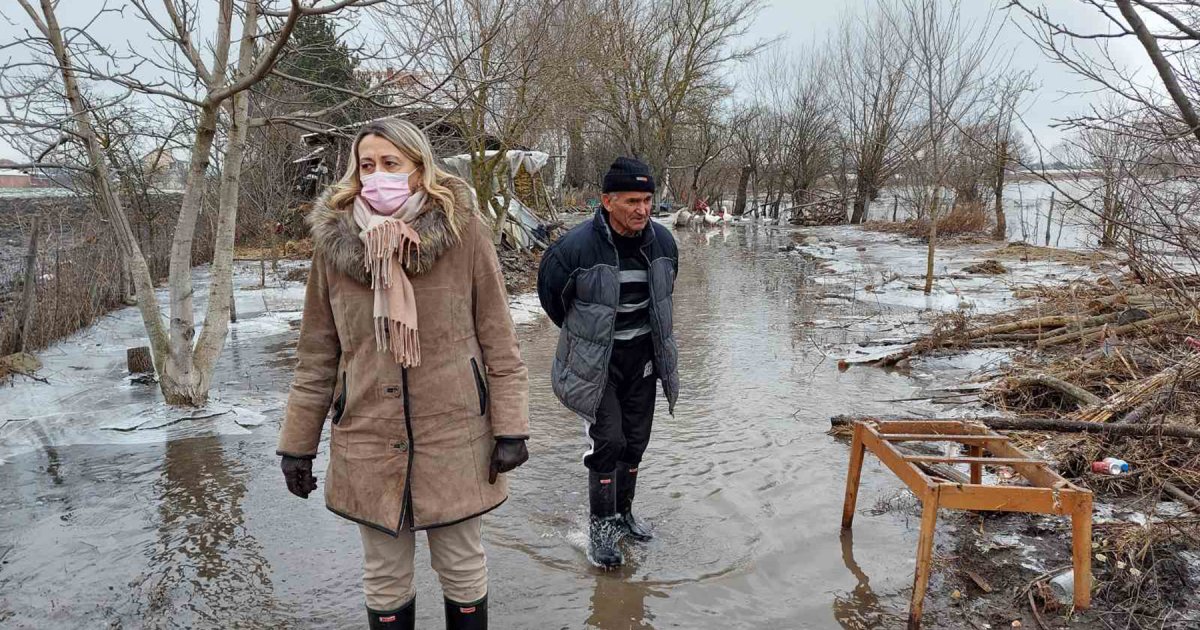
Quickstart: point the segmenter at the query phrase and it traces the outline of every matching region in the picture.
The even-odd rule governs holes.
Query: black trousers
[[[629,345],[619,344],[614,347],[610,360],[608,383],[596,414],[596,421],[587,424],[587,435],[592,445],[584,457],[584,466],[597,473],[612,473],[620,462],[634,466],[640,464],[650,439],[658,380],[653,368],[653,345],[648,335],[637,343]]]

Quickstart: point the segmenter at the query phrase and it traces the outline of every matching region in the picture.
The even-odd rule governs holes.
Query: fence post
[[[1051,238],[1052,217],[1055,203],[1055,191],[1052,191],[1048,213],[1045,237],[1045,246],[1050,246]]]
[[[23,308],[21,332],[16,348],[16,352],[24,352],[30,338],[32,325],[32,316],[36,299],[37,263],[37,251],[40,232],[40,217],[35,215],[26,260],[25,282],[22,308]]]
[[[230,323],[237,323],[238,319],[236,303],[236,295],[233,288],[231,286],[229,308],[229,319]]]

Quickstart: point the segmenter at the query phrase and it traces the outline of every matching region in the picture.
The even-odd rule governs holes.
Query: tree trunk
[[[96,202],[113,229],[122,254],[129,260],[138,299],[138,305],[157,365],[169,352],[169,338],[157,304],[151,274],[118,196],[112,189],[113,178],[104,157],[103,149],[89,118],[90,111],[83,99],[51,0],[41,0],[40,4],[46,23],[47,35],[63,81],[64,93],[70,107],[76,133],[83,142],[87,158],[89,179],[95,193]]]
[[[159,364],[161,389],[168,404],[199,405],[205,401],[207,394],[195,365],[194,346],[196,333],[193,301],[194,291],[192,279],[192,251],[197,224],[201,210],[208,164],[216,133],[219,106],[207,105],[201,109],[196,136],[191,153],[191,163],[185,185],[185,190],[172,239],[168,281],[170,309],[169,352],[165,362]],[[214,263],[212,283],[220,283]]]
[[[741,216],[746,212],[747,191],[753,169],[748,165],[741,167],[733,211],[733,216]]]
[[[940,194],[940,189],[935,186],[934,194],[929,215],[930,227],[927,253],[925,285],[923,291],[925,295],[931,295],[934,276],[934,266],[937,236],[938,215]]]
[[[207,308],[204,325],[192,355],[191,385],[176,392],[184,404],[200,405],[206,402],[217,360],[224,346],[230,321],[236,321],[233,306],[233,289],[232,274],[241,173],[247,136],[249,99],[247,92],[238,92],[227,101],[231,120],[222,168],[212,270]],[[258,17],[257,2],[248,2],[244,16],[238,66],[239,73],[249,73],[253,64],[254,42],[257,31]],[[190,268],[187,274],[190,282]]]
[[[584,158],[585,147],[581,124],[573,123],[568,130],[568,147],[566,159],[565,178],[567,186],[574,188],[582,188],[590,181],[585,171]]]
[[[1005,183],[1005,170],[1002,163],[1007,161],[1007,152],[1006,143],[1002,143],[1000,150],[1002,161],[998,166],[995,174],[994,189],[996,226],[993,236],[995,240],[1007,240],[1007,230],[1006,217],[1003,205],[1003,190]]]
[[[142,347],[131,348],[127,349],[127,369],[130,374],[137,374],[150,373],[154,372],[154,365],[149,347],[142,346]]]
[[[128,306],[133,306],[137,304],[136,297],[136,287],[133,280],[133,274],[129,258],[122,253],[121,256],[121,298],[123,303]]]
[[[1048,210],[1047,221],[1045,236],[1045,246],[1049,247],[1051,240],[1051,232],[1053,215],[1055,203],[1055,193],[1053,190],[1052,193]]]
[[[1106,178],[1103,203],[1102,222],[1102,231],[1101,246],[1106,248],[1115,246],[1115,242],[1113,225],[1116,217],[1116,200],[1114,178]]]
[[[869,204],[870,188],[870,184],[864,176],[860,173],[856,182],[856,190],[853,209],[853,213],[850,220],[851,224],[861,224],[866,220]]]

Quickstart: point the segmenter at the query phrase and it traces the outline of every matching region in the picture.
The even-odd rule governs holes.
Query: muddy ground
[[[1004,352],[915,358],[905,371],[838,363],[870,353],[864,346],[923,332],[937,313],[960,307],[995,312],[1019,303],[1021,287],[1098,273],[1090,267],[1054,261],[1005,261],[1005,276],[965,274],[962,268],[988,259],[991,244],[946,249],[939,255],[935,293],[925,297],[917,287],[922,244],[845,227],[797,231],[750,224],[705,232],[680,231],[681,271],[676,287],[676,330],[680,345],[681,399],[673,417],[660,405],[638,495],[638,510],[655,527],[656,539],[646,546],[626,545],[628,564],[608,574],[588,566],[583,550],[586,494],[581,423],[554,400],[548,381],[557,332],[540,314],[535,297],[515,289],[511,308],[531,378],[531,461],[512,475],[513,499],[485,520],[494,628],[898,628],[904,625],[919,524],[901,484],[875,460],[865,464],[856,525],[848,534],[839,528],[848,443],[826,433],[837,414],[939,415],[959,412],[931,402],[930,393],[946,390],[1007,359]],[[0,391],[0,485],[9,490],[0,501],[0,623],[6,627],[217,628],[237,627],[336,628],[362,625],[360,548],[355,527],[324,510],[318,497],[304,502],[286,493],[272,451],[294,358],[300,304],[302,263],[285,262],[262,288],[257,264],[238,265],[238,321],[233,327],[209,409],[188,416],[166,407],[153,387],[132,383],[123,372],[124,348],[141,343],[136,311],[121,310],[42,353],[46,384],[18,379]],[[1036,627],[1020,589],[1040,573],[1059,567],[1068,547],[1062,521],[944,514],[938,527],[937,565],[926,606],[926,628]],[[441,626],[440,594],[424,551],[417,552],[418,627]],[[1074,628],[1117,628],[1098,610],[1068,622]],[[1180,585],[1193,584],[1196,569],[1188,564]],[[993,589],[985,594],[967,570]],[[324,479],[324,449],[315,466]],[[1119,520],[1135,518],[1105,507]]]

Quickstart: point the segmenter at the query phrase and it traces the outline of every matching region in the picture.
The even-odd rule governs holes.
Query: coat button
[[[403,452],[408,451],[408,446],[407,442],[402,441],[394,444],[393,443],[393,447]]]

